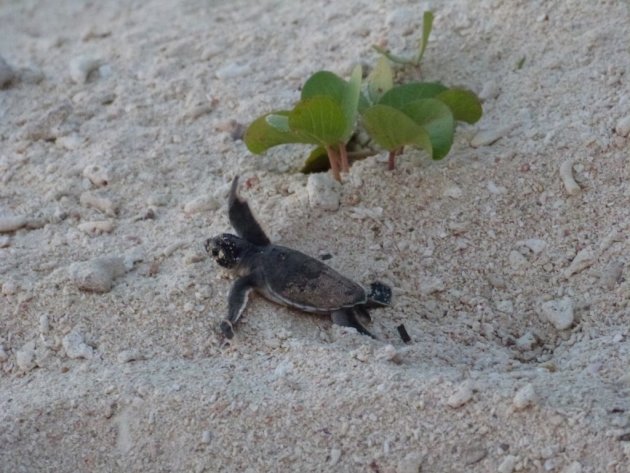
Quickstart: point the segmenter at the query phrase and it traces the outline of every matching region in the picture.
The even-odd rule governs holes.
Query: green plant
[[[290,110],[280,110],[261,116],[250,125],[243,138],[250,152],[259,154],[275,146],[292,143],[315,145],[301,171],[306,172],[322,171],[330,167],[335,178],[340,181],[340,173],[349,171],[350,157],[359,159],[376,152],[369,143],[354,149],[357,127],[364,127],[375,144],[389,152],[389,169],[395,169],[395,158],[407,145],[424,149],[433,160],[442,159],[451,149],[456,121],[475,123],[482,115],[481,103],[472,92],[459,88],[449,88],[437,82],[414,82],[395,86],[392,69],[387,56],[381,56],[363,85],[361,66],[355,67],[348,82],[329,71],[320,71],[311,76],[303,86],[300,101]],[[413,63],[420,63],[431,29],[433,16],[428,11],[424,17],[423,34],[418,55]]]
[[[317,72],[307,80],[303,87],[300,100],[292,110],[281,110],[260,117],[251,124],[245,133],[244,140],[250,151],[259,154],[274,146],[291,143],[299,143],[317,145],[316,152],[326,151],[334,177],[340,181],[340,172],[348,172],[349,166],[346,145],[354,130],[360,97],[362,70],[358,65],[353,71],[349,81],[345,81],[331,72],[325,71]]]
[[[432,30],[434,16],[431,11],[428,11],[423,14],[423,24],[422,35],[418,47],[418,52],[416,56],[412,58],[404,58],[393,54],[389,51],[376,45],[372,46],[375,50],[386,57],[391,61],[398,64],[418,66],[421,61],[427,46],[429,37]]]
[[[447,156],[452,144],[456,121],[475,123],[482,115],[481,103],[473,93],[464,89],[454,88],[450,89],[440,83],[416,82],[392,87],[372,102],[372,106],[362,111],[362,123],[377,144],[389,152],[389,170],[394,169],[396,155],[400,154],[405,146],[409,145],[421,148],[435,161]]]

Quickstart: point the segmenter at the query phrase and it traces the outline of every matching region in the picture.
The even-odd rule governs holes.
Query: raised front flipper
[[[233,180],[229,196],[228,205],[228,213],[231,224],[238,235],[242,238],[255,245],[262,246],[270,245],[270,241],[253,215],[247,202],[238,196],[238,182],[239,178],[237,175]]]
[[[249,276],[241,277],[235,281],[230,291],[228,298],[228,317],[221,322],[220,327],[223,334],[229,339],[233,338],[234,334],[233,329],[234,326],[242,314],[247,304],[249,295],[254,286],[254,279],[251,275]]]
[[[338,310],[331,313],[331,317],[334,324],[347,327],[351,327],[355,329],[360,333],[371,337],[375,339],[377,338],[363,326],[357,319],[353,309],[341,309],[343,310]]]

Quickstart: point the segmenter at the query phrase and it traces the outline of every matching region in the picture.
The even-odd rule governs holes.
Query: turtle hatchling
[[[231,288],[228,298],[228,316],[220,323],[220,329],[226,337],[231,339],[234,335],[234,327],[246,307],[249,294],[254,290],[273,302],[311,313],[330,314],[334,324],[355,328],[358,332],[376,338],[357,320],[357,314],[369,319],[368,308],[378,306],[389,306],[391,299],[391,288],[379,282],[372,283],[368,289],[342,275],[322,262],[293,249],[272,244],[252,213],[247,202],[238,196],[238,176],[233,179],[228,201],[228,213],[230,222],[238,236],[225,233],[205,241],[205,249],[219,265],[233,271],[238,277]]]

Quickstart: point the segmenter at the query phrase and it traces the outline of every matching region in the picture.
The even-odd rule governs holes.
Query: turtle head
[[[252,245],[241,238],[231,234],[222,234],[209,239],[205,243],[205,249],[212,258],[221,266],[230,269],[236,269],[241,263],[248,250]]]

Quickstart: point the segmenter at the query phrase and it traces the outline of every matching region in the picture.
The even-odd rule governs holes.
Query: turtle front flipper
[[[229,339],[233,338],[234,335],[233,328],[242,314],[247,304],[249,295],[255,284],[254,278],[250,275],[239,278],[235,281],[230,291],[228,298],[228,317],[221,322],[220,327],[223,334]]]
[[[331,317],[334,324],[342,326],[349,327],[356,329],[361,334],[369,336],[375,339],[377,338],[363,326],[357,319],[353,309],[341,309],[331,313]]]
[[[228,201],[228,211],[229,219],[238,236],[255,245],[262,246],[270,245],[270,241],[259,224],[254,217],[247,202],[238,196],[238,183],[239,177],[236,175],[232,183]]]

